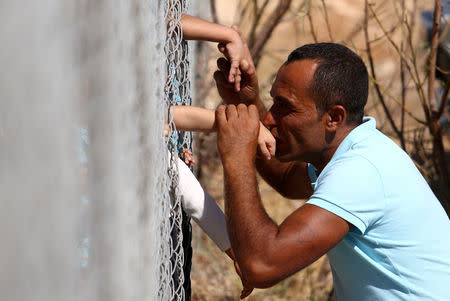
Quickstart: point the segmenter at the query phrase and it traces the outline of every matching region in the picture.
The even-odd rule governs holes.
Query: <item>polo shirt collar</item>
[[[350,149],[356,143],[364,139],[373,133],[373,130],[376,130],[376,122],[375,118],[369,116],[365,116],[362,123],[351,131],[344,139],[339,146],[332,157],[330,162],[344,153]]]

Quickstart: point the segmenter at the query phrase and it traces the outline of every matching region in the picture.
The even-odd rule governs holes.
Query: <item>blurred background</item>
[[[246,38],[257,68],[262,100],[268,109],[271,105],[269,91],[277,71],[292,50],[304,44],[316,42],[335,42],[344,44],[360,55],[366,63],[370,77],[370,92],[365,114],[377,117],[377,128],[389,136],[410,155],[433,189],[448,213],[450,184],[448,174],[450,158],[449,114],[448,95],[449,90],[450,38],[448,31],[449,2],[425,0],[343,0],[339,1],[311,0],[210,0],[202,2],[199,16],[211,21],[227,25],[238,25]],[[206,236],[197,226],[193,224],[192,300],[236,300],[240,294],[241,284],[230,260]],[[333,300],[331,273],[327,259],[323,257],[307,268],[269,289],[254,291],[248,300]],[[214,133],[197,135],[195,139],[194,152],[197,162],[195,169],[202,184],[223,207],[223,176]],[[198,43],[194,52],[196,72],[195,77],[195,104],[213,109],[222,102],[216,91],[212,75],[216,68],[216,60],[220,54],[214,45],[209,43]],[[287,200],[271,189],[264,181],[260,180],[259,185],[263,203],[269,215],[278,223],[303,204],[305,200]]]

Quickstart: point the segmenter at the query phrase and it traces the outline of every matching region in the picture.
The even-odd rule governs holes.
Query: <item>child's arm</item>
[[[229,27],[218,24],[212,23],[202,19],[188,15],[183,14],[181,18],[181,22],[184,40],[201,40],[219,43],[226,46],[223,52],[231,64],[231,66],[228,81],[233,84],[234,81],[236,91],[239,91],[240,87],[240,78],[239,65],[245,54],[244,44],[238,32]]]
[[[187,166],[178,158],[177,163],[179,175],[179,193],[180,191],[182,205],[185,211],[203,230],[215,243],[219,248],[223,251],[233,260],[237,272],[241,278],[240,270],[237,264],[229,239],[225,216],[223,212],[212,197],[205,191]],[[241,293],[241,300],[251,294],[253,288],[248,286],[243,283],[244,288]]]
[[[220,43],[228,43],[237,42],[240,38],[239,34],[230,27],[210,22],[187,14],[183,14],[181,18],[181,23],[183,31],[183,36],[185,40],[201,40]]]
[[[178,186],[180,194],[182,197],[181,201],[184,209],[187,214],[196,221],[196,222],[215,243],[223,251],[227,251],[227,255],[231,246],[228,236],[225,215],[211,196],[203,189],[198,181],[187,166],[178,158],[177,160],[177,164],[179,175],[179,184]]]
[[[170,108],[173,115],[173,120],[177,129],[183,131],[194,131],[209,132],[216,131],[215,115],[215,111],[193,106],[173,106]],[[260,130],[258,138],[258,147],[261,154],[264,158],[269,159],[275,154],[276,141],[268,129],[261,123],[260,126]]]
[[[199,107],[191,106],[171,106],[170,111],[173,116],[173,120],[178,131],[186,131],[211,132],[216,131],[215,118],[215,114],[213,110],[210,110]]]

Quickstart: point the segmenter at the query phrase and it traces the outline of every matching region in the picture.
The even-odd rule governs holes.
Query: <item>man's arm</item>
[[[308,173],[307,163],[303,162],[281,162],[274,158],[269,161],[256,158],[256,167],[259,173],[267,183],[283,196],[290,199],[307,199],[314,193]]]
[[[253,106],[248,107],[240,105],[237,109],[233,106],[218,108],[216,112],[218,127],[218,145],[224,167],[225,203],[228,233],[243,279],[248,285],[261,288],[271,286],[312,263],[334,246],[348,233],[350,226],[345,220],[325,210],[313,205],[305,205],[295,211],[279,226],[272,221],[263,208],[259,197],[254,166],[257,120],[257,109]]]

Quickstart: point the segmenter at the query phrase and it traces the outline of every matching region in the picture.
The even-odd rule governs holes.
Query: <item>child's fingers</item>
[[[271,158],[271,154],[266,145],[265,141],[261,141],[263,142],[259,142],[259,148],[262,155],[265,159],[270,160]]]
[[[232,60],[230,66],[229,78],[228,78],[230,83],[231,83],[235,82],[235,78],[236,76],[240,71],[239,72],[239,67],[240,63],[239,60]]]
[[[165,123],[164,126],[164,136],[167,137],[168,137],[169,133],[169,127],[167,123]]]
[[[266,142],[266,144],[271,156],[275,156],[276,150],[276,141],[274,138],[272,139],[271,140]]]
[[[237,92],[241,91],[240,90],[241,74],[239,69],[237,69],[236,74],[234,80],[235,91]]]
[[[230,83],[234,83],[235,81],[235,79],[238,67],[240,66],[238,64],[237,68],[232,62],[232,65],[231,65],[228,77],[228,80]]]
[[[276,143],[274,142],[273,144],[269,144],[268,147],[269,152],[271,156],[275,156],[276,150]]]

